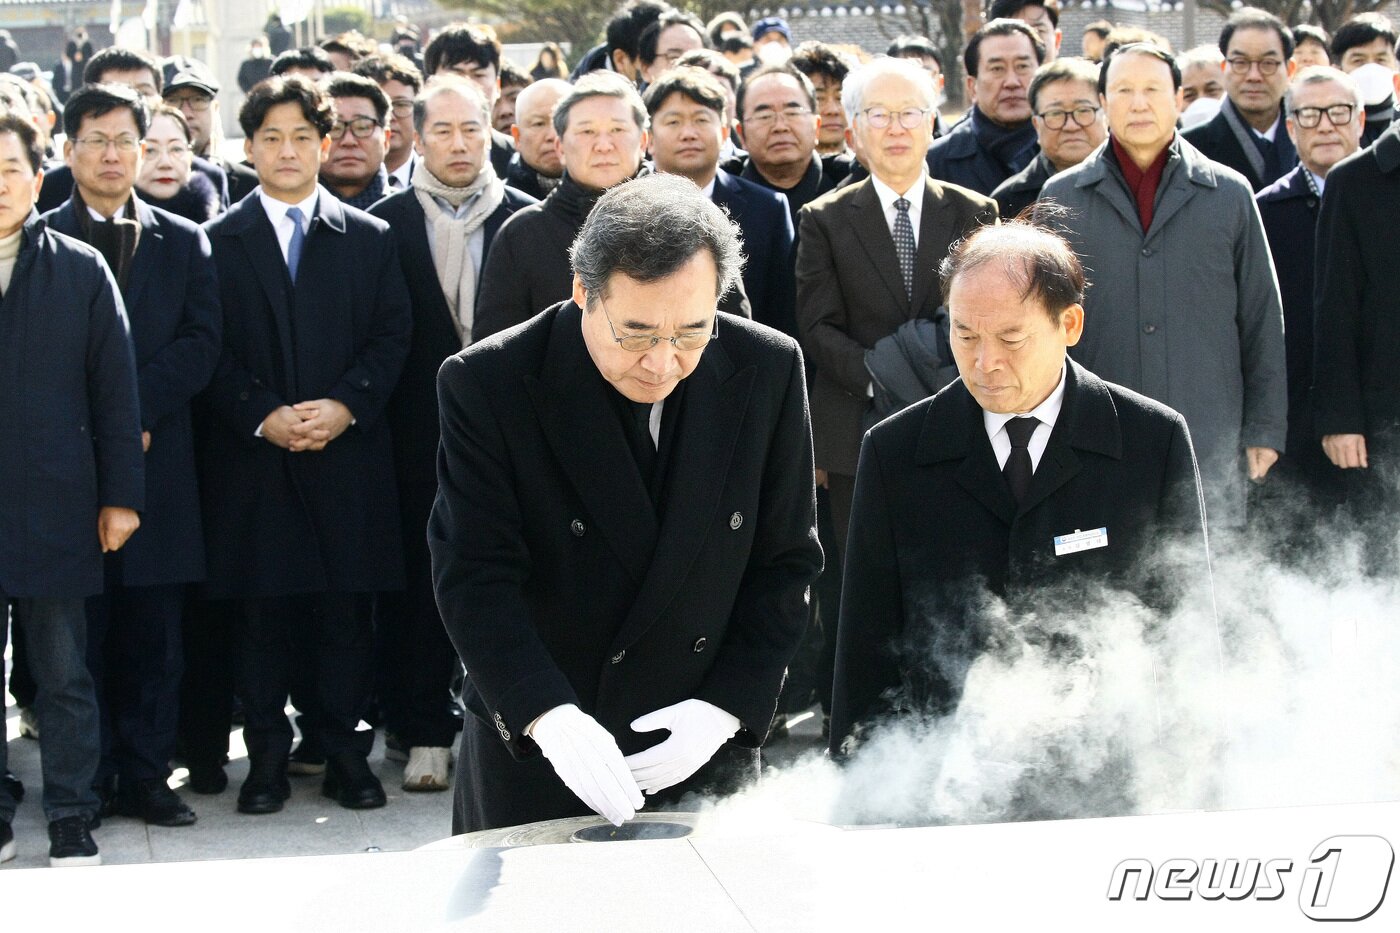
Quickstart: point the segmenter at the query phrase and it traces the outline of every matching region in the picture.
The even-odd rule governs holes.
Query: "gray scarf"
[[[503,201],[505,185],[497,176],[491,163],[487,161],[474,181],[467,187],[452,187],[441,182],[422,164],[415,171],[412,186],[428,221],[430,246],[439,281],[456,329],[464,347],[471,343],[477,273],[469,251],[469,239]],[[456,209],[475,198],[466,215],[458,220],[434,199],[439,197]]]
[[[1267,170],[1263,155],[1254,141],[1254,132],[1239,114],[1227,96],[1222,101],[1220,110],[1246,157],[1256,176],[1262,180],[1266,178]],[[1280,135],[1285,135],[1286,131],[1281,125],[1276,133],[1276,144]]]

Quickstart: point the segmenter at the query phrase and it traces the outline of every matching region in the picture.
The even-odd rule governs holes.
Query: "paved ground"
[[[406,793],[400,790],[402,765],[384,759],[382,741],[377,741],[369,763],[385,786],[389,804],[381,810],[348,811],[320,794],[321,778],[292,776],[292,797],[278,814],[251,816],[235,812],[237,790],[248,770],[239,730],[232,735],[229,789],[216,796],[198,796],[184,788],[185,771],[177,770],[171,780],[200,818],[193,826],[177,828],[149,827],[135,818],[108,817],[94,834],[106,865],[166,861],[340,854],[409,850],[451,835],[450,793]],[[39,799],[41,790],[39,742],[18,737],[18,711],[8,693],[4,694],[10,769],[23,780],[28,790],[13,823],[19,855],[3,869],[47,867],[48,839]],[[773,746],[775,759],[784,759],[818,741],[818,719],[808,714],[793,720],[792,737]]]

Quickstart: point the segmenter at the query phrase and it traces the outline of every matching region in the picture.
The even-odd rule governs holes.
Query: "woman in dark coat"
[[[154,109],[145,139],[147,150],[135,185],[146,203],[185,218],[197,224],[203,224],[218,215],[220,208],[220,197],[212,182],[204,174],[192,172],[193,158],[192,140],[187,120],[179,110],[161,104]]]

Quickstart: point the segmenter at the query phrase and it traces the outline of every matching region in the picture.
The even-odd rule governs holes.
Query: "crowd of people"
[[[1057,0],[995,0],[963,50],[967,112],[946,117],[942,53],[927,37],[901,36],[883,54],[795,39],[781,17],[700,19],[657,0],[631,0],[571,72],[552,42],[528,70],[509,63],[492,28],[464,23],[381,47],[352,33],[299,49],[271,28],[239,70],[244,160],[226,157],[217,80],[200,61],[74,41],[50,81],[21,63],[0,78],[0,345],[9,373],[0,419],[12,440],[0,489],[0,595],[9,605],[20,732],[41,742],[51,865],[97,863],[93,831],[113,815],[184,827],[197,815],[168,779],[180,760],[193,794],[222,794],[233,717],[241,716],[250,766],[235,805],[249,815],[281,810],[293,775],[322,775],[322,792],[348,809],[384,806],[385,790],[366,760],[378,726],[410,792],[456,788],[457,831],[598,811],[618,823],[645,803],[753,777],[759,748],[795,712],[820,702],[833,755],[851,754],[868,724],[910,704],[900,679],[938,684],[921,702],[945,711],[956,699],[951,658],[916,676],[884,649],[913,637],[909,561],[956,565],[983,523],[977,578],[1005,591],[1028,562],[1016,523],[1075,474],[1050,432],[1063,412],[1121,411],[1124,428],[1067,426],[1077,453],[1125,460],[1159,446],[1158,501],[1123,504],[1127,516],[1172,506],[1173,523],[1297,556],[1335,513],[1367,526],[1371,569],[1395,571],[1400,398],[1390,209],[1400,197],[1397,31],[1383,15],[1360,14],[1331,36],[1248,7],[1231,14],[1215,45],[1178,54],[1151,32],[1092,23],[1077,57],[1063,55]],[[987,420],[994,479],[944,524],[920,519],[924,485],[875,461],[937,464],[972,450],[887,419],[962,378]],[[0,862],[14,856],[11,819],[24,791],[0,747]],[[1049,318],[987,328],[1017,292]],[[1116,490],[1126,474],[1096,463],[1078,481]],[[1200,513],[1165,488],[1199,475]],[[928,417],[966,418],[947,391]]]

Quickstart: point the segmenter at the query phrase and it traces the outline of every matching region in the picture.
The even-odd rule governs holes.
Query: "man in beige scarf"
[[[399,256],[413,298],[414,328],[409,358],[387,409],[394,440],[408,586],[402,594],[389,594],[379,601],[377,625],[384,637],[384,677],[389,756],[407,754],[403,788],[412,791],[445,790],[455,727],[447,696],[456,657],[434,603],[425,530],[436,490],[435,464],[439,433],[435,376],[442,361],[471,343],[478,276],[497,230],[509,215],[535,200],[503,183],[490,163],[490,109],[480,90],[470,81],[440,74],[416,99],[414,118],[421,164],[413,174],[411,187],[378,203],[371,212],[390,223],[399,239]]]

